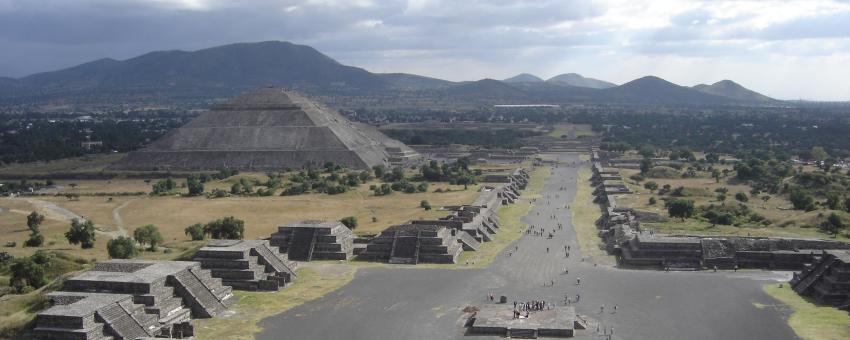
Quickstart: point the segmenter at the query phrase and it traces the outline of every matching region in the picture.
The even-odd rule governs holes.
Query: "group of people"
[[[530,312],[546,310],[552,309],[552,305],[544,300],[534,300],[526,302],[518,302],[514,301],[513,319],[524,318],[528,318]]]

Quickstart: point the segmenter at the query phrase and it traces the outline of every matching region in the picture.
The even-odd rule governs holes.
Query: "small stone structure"
[[[799,294],[813,297],[820,303],[836,306],[841,309],[850,311],[850,250],[826,250],[816,256],[813,264],[807,265],[800,273],[795,273],[791,281],[792,288]]]
[[[110,260],[96,264],[94,268],[66,280],[61,291],[50,295],[53,306],[37,315],[32,337],[39,339],[132,339],[161,336],[172,337],[185,337],[193,334],[190,318],[208,318],[219,314],[228,308],[235,300],[230,287],[221,285],[220,279],[213,278],[208,270],[204,270],[198,262],[180,261]]]
[[[850,249],[850,244],[841,242],[810,239],[721,236],[661,235],[642,230],[638,215],[645,214],[629,208],[619,207],[614,196],[626,192],[615,182],[603,179],[618,176],[615,171],[603,168],[600,162],[595,162],[592,169],[594,174],[591,183],[597,186],[595,201],[600,203],[604,209],[601,219],[598,223],[599,234],[605,241],[607,250],[617,256],[619,264],[629,266],[644,266],[680,269],[724,268],[729,269],[736,267],[747,268],[798,270],[814,260],[814,255],[824,249]]]
[[[279,252],[287,254],[289,260],[296,261],[327,260],[347,260],[353,256],[353,232],[339,221],[323,221],[307,220],[286,224],[279,227],[277,232],[271,235],[270,242],[272,246],[279,247]]]
[[[267,240],[212,240],[208,245],[198,250],[192,260],[201,262],[202,268],[210,270],[213,277],[221,279],[223,284],[242,290],[268,290],[275,291],[291,282],[296,276],[294,270],[295,264],[278,252],[278,248],[271,246]]]
[[[529,312],[528,318],[514,318],[514,306],[506,304],[483,305],[468,318],[468,335],[478,336],[487,335],[493,335],[511,338],[525,338],[534,339],[540,337],[573,337],[576,330],[586,329],[586,325],[578,318],[573,306],[556,306],[550,309]]]
[[[358,257],[363,260],[384,261],[393,264],[442,263],[456,263],[458,257],[462,251],[462,246],[458,243],[456,230],[442,225],[406,224],[391,226],[386,229],[368,244],[365,249]]]

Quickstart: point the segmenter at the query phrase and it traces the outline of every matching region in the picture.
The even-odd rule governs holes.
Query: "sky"
[[[309,45],[345,64],[361,67],[373,72],[405,72],[451,80],[503,79],[525,71],[546,78],[569,71],[619,84],[651,74],[685,86],[730,79],[759,92],[779,99],[850,100],[850,0],[761,1],[619,0],[141,0],[0,0],[0,76],[19,77],[34,73],[64,68],[100,58],[128,59],[154,50],[195,50],[229,43],[277,40]]]

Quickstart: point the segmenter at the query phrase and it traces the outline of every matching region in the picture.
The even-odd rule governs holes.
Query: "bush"
[[[654,196],[649,198],[649,205],[655,205],[657,202],[656,198]]]
[[[10,286],[18,293],[25,293],[30,291],[34,288],[38,288],[47,284],[47,279],[45,275],[45,267],[49,267],[52,259],[49,255],[37,253],[31,257],[15,258],[10,267],[11,277],[9,281]]]
[[[134,239],[143,246],[147,243],[149,246],[149,251],[155,251],[157,245],[163,242],[163,239],[157,227],[151,224],[147,224],[134,230],[133,235]]]
[[[70,228],[65,234],[66,239],[73,245],[80,244],[83,249],[93,248],[96,239],[94,226],[92,222],[87,220],[82,222],[77,219],[73,219]]]
[[[420,207],[427,211],[431,210],[432,208],[430,204],[427,200],[422,200],[420,203]]]
[[[117,259],[128,259],[137,256],[137,250],[135,246],[136,241],[129,237],[120,236],[116,238],[109,240],[107,244],[107,248],[110,258]]]
[[[352,230],[356,228],[358,224],[358,221],[356,217],[352,216],[348,216],[341,219],[340,222],[347,227]]]
[[[24,246],[27,247],[39,247],[43,245],[44,241],[44,237],[41,233],[33,232],[35,233],[31,233],[29,239],[28,239],[24,242]]]
[[[205,237],[204,225],[200,223],[196,223],[185,228],[184,233],[191,238],[192,241],[199,241],[204,239]]]
[[[741,192],[739,192],[734,195],[735,199],[740,202],[748,202],[748,197],[745,193]]]
[[[230,216],[207,223],[204,227],[204,232],[212,238],[215,239],[243,239],[244,235],[244,221],[243,221],[232,216]]]

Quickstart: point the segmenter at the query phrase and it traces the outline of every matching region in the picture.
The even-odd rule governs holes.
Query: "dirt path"
[[[116,232],[118,236],[123,236],[127,237],[128,235],[126,228],[125,228],[123,219],[120,213],[123,208],[127,207],[131,203],[140,199],[141,198],[133,198],[123,203],[119,206],[112,210],[112,214],[114,222],[115,222]]]

